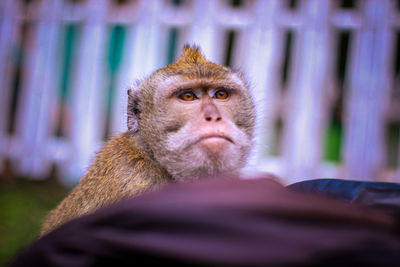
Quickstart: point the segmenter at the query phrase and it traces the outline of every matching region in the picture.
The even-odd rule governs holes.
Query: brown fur
[[[185,46],[181,56],[177,61],[157,71],[144,81],[138,83],[137,88],[128,91],[128,131],[113,138],[99,151],[93,163],[79,183],[67,197],[55,209],[50,212],[43,225],[41,234],[45,234],[62,224],[72,219],[94,211],[124,198],[134,196],[148,190],[152,190],[170,182],[183,180],[187,177],[197,177],[217,174],[224,171],[233,171],[245,164],[252,142],[254,123],[254,105],[249,92],[247,83],[241,75],[227,68],[207,61],[197,47]],[[204,104],[203,106],[182,104],[170,91],[182,87],[210,88],[229,87],[237,89],[229,101]],[[217,126],[222,131],[229,133],[234,140],[234,145],[230,144],[227,149],[213,148],[209,150],[202,148],[187,148],[187,143],[194,141],[204,128],[211,129],[202,116],[206,113],[220,113],[223,119]],[[165,81],[172,78],[172,85],[165,85]]]
[[[133,196],[171,181],[170,175],[164,170],[150,160],[138,150],[135,138],[128,132],[122,134],[111,139],[102,149],[98,154],[91,166],[80,182],[64,200],[53,210],[48,215],[42,227],[42,234],[47,233],[59,225],[74,218],[94,211],[102,207],[113,203],[126,197]]]

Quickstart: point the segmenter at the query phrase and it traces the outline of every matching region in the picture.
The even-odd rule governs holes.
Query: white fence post
[[[138,7],[139,11],[135,17],[137,18],[136,25],[128,25],[126,34],[126,38],[123,51],[124,57],[122,63],[121,71],[118,76],[117,88],[118,92],[115,98],[115,108],[113,112],[113,118],[114,122],[113,129],[114,133],[126,128],[127,89],[137,81],[144,78],[163,64],[163,50],[159,47],[164,47],[160,42],[160,25],[159,18],[160,18],[162,2],[159,0],[153,0],[149,1],[142,1]]]
[[[286,122],[284,137],[284,161],[286,175],[290,174],[290,182],[295,182],[302,179],[311,179],[316,173],[316,168],[320,162],[321,156],[322,138],[327,112],[325,100],[329,84],[328,75],[328,67],[330,60],[331,49],[330,30],[328,23],[330,8],[330,1],[324,0],[312,0],[303,2],[303,23],[297,34],[295,59],[293,65],[289,90],[289,100],[286,107]]]
[[[13,0],[5,0],[0,2],[0,173],[3,168],[4,158],[7,154],[10,143],[10,139],[7,133],[7,127],[11,120],[9,111],[10,109],[10,101],[12,82],[12,61],[13,49],[16,43],[16,36],[18,23],[17,18],[18,13],[17,6]]]
[[[345,125],[346,125],[344,154],[345,166],[345,176],[354,179],[371,180],[377,178],[385,163],[385,114],[390,94],[389,86],[390,64],[390,60],[389,47],[392,36],[389,21],[390,13],[392,9],[388,0],[369,0],[365,2],[365,19],[364,24],[356,34],[356,39],[351,51],[352,58],[349,81],[348,93],[346,97],[346,104]]]
[[[134,44],[132,50],[133,64],[130,72],[132,79],[143,79],[163,64],[163,53],[160,49],[160,47],[164,47],[159,43],[160,27],[158,20],[161,12],[161,6],[162,2],[159,0],[150,0],[148,1],[142,2],[141,9],[141,18],[138,22],[138,24],[135,28],[134,39]]]
[[[50,105],[56,91],[57,71],[56,50],[57,46],[59,12],[61,7],[61,2],[56,0],[42,0],[39,7],[39,11],[35,18],[31,18],[35,23],[31,24],[32,29],[31,34],[32,39],[26,55],[26,61],[23,67],[23,80],[21,96],[18,108],[17,127],[19,141],[22,145],[18,170],[20,175],[28,175],[34,178],[44,178],[49,173],[50,161],[47,155],[47,143],[49,135],[51,110]]]
[[[281,1],[274,0],[272,1],[258,1],[254,4],[253,11],[255,15],[255,23],[250,25],[248,36],[251,41],[247,46],[247,55],[246,68],[252,87],[257,109],[257,115],[255,137],[255,148],[252,159],[249,163],[249,169],[256,165],[262,165],[265,171],[272,171],[268,165],[268,160],[265,160],[269,150],[268,145],[271,140],[275,120],[277,113],[277,108],[279,101],[279,89],[280,61],[283,51],[283,35],[276,22],[276,16],[279,12],[281,7]]]
[[[105,69],[104,61],[105,51],[106,23],[107,1],[103,0],[90,0],[85,3],[83,16],[78,55],[71,89],[72,103],[72,118],[74,122],[68,136],[71,142],[72,154],[66,168],[61,167],[62,173],[62,177],[67,183],[72,184],[79,179],[90,162],[102,141],[102,137],[104,132],[104,104],[102,101],[105,90],[104,86],[103,73]]]
[[[131,87],[135,80],[132,76],[132,71],[134,67],[134,57],[132,52],[135,42],[136,37],[135,34],[136,31],[134,23],[138,24],[142,14],[142,10],[144,7],[137,2],[131,1],[118,8],[114,6],[115,12],[112,13],[116,16],[111,19],[116,20],[124,27],[125,33],[122,55],[121,64],[117,74],[116,81],[114,89],[115,93],[112,112],[111,129],[111,134],[112,136],[127,130],[127,118],[126,114],[127,104],[127,90]]]
[[[191,44],[196,44],[200,46],[203,53],[207,55],[207,59],[214,62],[219,62],[219,52],[221,49],[217,43],[216,45],[217,34],[219,25],[216,24],[214,19],[217,13],[216,13],[218,6],[218,1],[210,0],[194,1],[193,18],[191,22],[191,26],[188,41]]]

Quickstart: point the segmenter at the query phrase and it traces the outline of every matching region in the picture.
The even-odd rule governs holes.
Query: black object
[[[349,202],[373,207],[392,212],[400,220],[400,184],[384,182],[371,182],[355,181],[336,179],[317,179],[313,180],[308,180],[292,184],[287,187],[290,189],[298,192],[313,193],[321,195],[328,196],[341,200]]]

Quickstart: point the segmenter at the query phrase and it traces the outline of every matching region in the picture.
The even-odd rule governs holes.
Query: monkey
[[[156,71],[146,79],[138,82],[134,88],[128,89],[127,124],[127,131],[111,138],[97,153],[91,165],[78,184],[60,204],[50,211],[42,226],[41,236],[53,230],[66,222],[126,198],[136,196],[148,191],[157,189],[166,184],[193,180],[228,172],[236,172],[245,165],[253,144],[255,117],[255,105],[250,90],[249,84],[242,73],[209,61],[204,56],[197,45],[185,45],[179,58],[174,62]]]

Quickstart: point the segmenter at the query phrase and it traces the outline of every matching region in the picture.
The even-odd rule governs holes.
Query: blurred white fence
[[[400,40],[400,1],[384,0],[345,1],[313,0],[292,1],[272,0],[226,1],[221,0],[141,1],[82,0],[78,1],[46,0],[26,1],[0,0],[0,172],[7,158],[16,174],[36,178],[46,177],[55,165],[59,176],[65,183],[75,183],[107,136],[126,130],[126,90],[133,81],[144,77],[175,58],[185,43],[197,43],[209,60],[242,69],[251,81],[258,107],[257,146],[248,169],[274,172],[288,182],[319,177],[335,177],[368,180],[400,181],[400,148],[399,144],[400,102],[399,46]],[[110,34],[117,24],[123,32],[123,46],[117,71],[109,69]],[[325,146],[339,138],[337,146],[339,157],[333,161],[324,156]],[[389,130],[395,142],[388,142],[388,125],[396,125]],[[335,129],[339,131],[333,139],[326,139]],[[331,128],[334,118],[340,127]],[[389,160],[396,161],[389,166]]]

